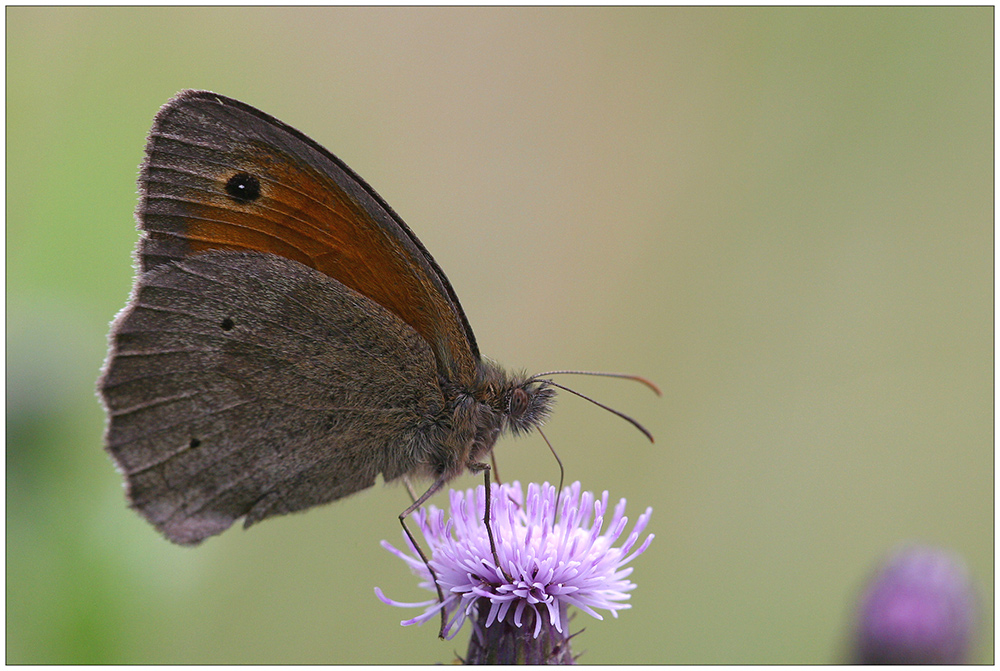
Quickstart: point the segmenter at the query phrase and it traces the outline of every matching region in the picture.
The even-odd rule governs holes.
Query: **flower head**
[[[452,638],[470,616],[488,628],[496,622],[512,623],[515,627],[533,626],[532,635],[537,639],[544,623],[561,633],[565,632],[567,606],[573,606],[598,619],[603,619],[597,609],[608,610],[617,618],[617,611],[631,606],[625,602],[636,585],[627,579],[633,568],[625,566],[646,549],[653,538],[652,533],[632,552],[652,513],[647,507],[622,545],[614,547],[629,522],[624,513],[626,502],[623,498],[607,520],[608,492],[599,499],[576,483],[564,489],[559,498],[553,485],[529,483],[526,501],[518,482],[492,488],[491,524],[500,566],[496,565],[484,523],[485,488],[451,492],[450,519],[433,505],[416,513],[416,520],[431,549],[430,561],[446,599],[441,603],[436,599],[418,603],[402,603],[386,598],[377,587],[376,595],[388,605],[425,608],[424,613],[401,624],[422,624],[443,608],[447,619],[446,638]],[[412,546],[410,555],[383,541],[383,547],[404,560],[423,581],[420,586],[437,594],[429,571]]]
[[[974,588],[964,561],[952,552],[922,545],[899,548],[873,578],[861,601],[855,638],[855,657],[857,662],[865,664],[961,664],[967,660],[975,622],[976,600]]]

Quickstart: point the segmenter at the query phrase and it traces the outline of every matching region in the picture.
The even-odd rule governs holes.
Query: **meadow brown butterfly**
[[[558,383],[507,372],[481,357],[472,331],[449,280],[413,233],[375,191],[340,160],[300,132],[244,103],[205,91],[183,91],[159,110],[149,136],[139,179],[137,273],[129,302],[112,324],[108,357],[98,384],[109,419],[105,445],[125,479],[129,504],[175,544],[194,545],[244,519],[244,525],[326,503],[373,485],[380,473],[386,482],[405,476],[429,477],[434,483],[400,519],[466,468],[479,472],[501,432],[520,433],[539,427],[549,413]]]

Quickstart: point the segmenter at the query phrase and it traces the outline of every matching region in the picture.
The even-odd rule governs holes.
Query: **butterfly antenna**
[[[553,525],[557,521],[559,510],[559,503],[561,494],[564,484],[564,470],[563,463],[549,440],[541,430],[540,427],[536,429],[543,438],[558,464],[560,472],[559,484],[557,490],[557,494],[553,516]]]
[[[537,374],[532,376],[531,380],[558,374],[573,374],[620,378],[639,382],[655,392],[658,396],[662,396],[662,392],[656,384],[644,377],[636,375],[630,374],[611,372],[572,370],[556,370]]]
[[[643,426],[636,420],[621,412],[572,389],[551,381],[547,379],[548,384],[578,396],[616,415],[629,422],[644,434],[650,441],[655,443],[653,435]],[[620,377],[633,377],[623,375]]]

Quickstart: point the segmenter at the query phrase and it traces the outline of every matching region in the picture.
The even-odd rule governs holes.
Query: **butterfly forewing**
[[[159,112],[151,132],[140,182],[142,197],[136,214],[146,235],[139,247],[141,268],[147,271],[163,263],[214,249],[251,250],[277,254],[315,268],[388,309],[422,335],[431,347],[443,377],[468,383],[472,379],[479,356],[474,337],[452,288],[427,251],[376,193],[334,156],[301,133],[243,103],[205,92],[190,91],[178,95]]]

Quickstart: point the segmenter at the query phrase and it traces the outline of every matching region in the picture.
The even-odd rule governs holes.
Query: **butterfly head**
[[[552,410],[556,392],[548,380],[540,380],[523,373],[511,373],[490,361],[482,359],[474,394],[483,409],[489,408],[487,414],[493,418],[493,425],[498,434],[508,432],[514,435],[529,433],[544,424]]]
[[[508,428],[515,435],[529,432],[539,427],[546,421],[553,407],[556,393],[554,388],[546,381],[529,379],[515,381],[508,389],[503,400],[506,402],[505,415]]]

